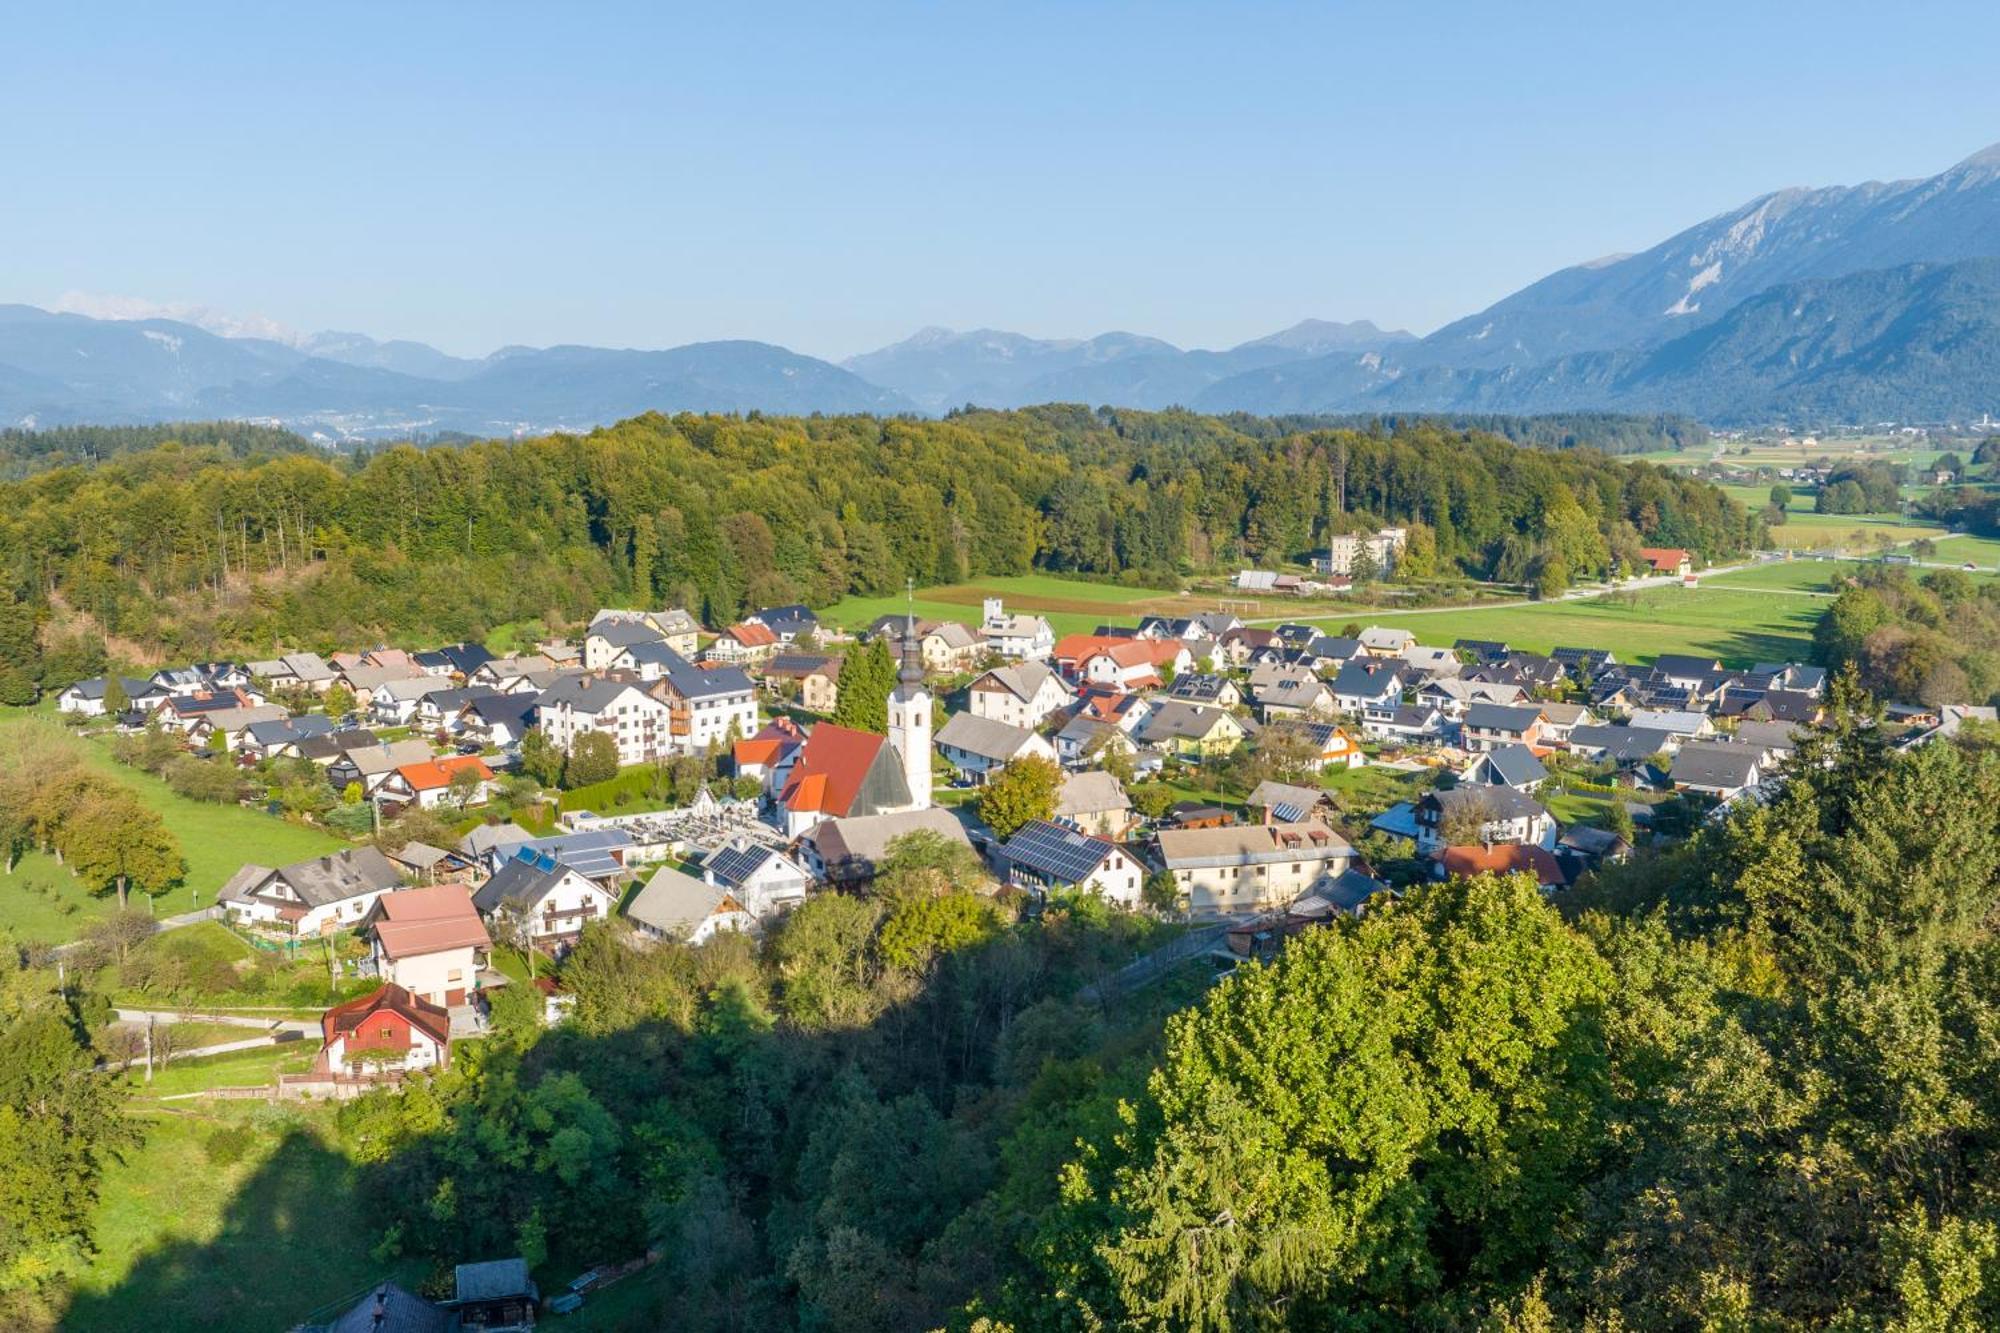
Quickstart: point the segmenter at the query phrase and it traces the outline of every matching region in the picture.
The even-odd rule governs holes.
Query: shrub
[[[236,1125],[217,1127],[207,1135],[204,1141],[204,1155],[212,1165],[225,1166],[241,1161],[251,1146],[253,1139],[247,1127]]]

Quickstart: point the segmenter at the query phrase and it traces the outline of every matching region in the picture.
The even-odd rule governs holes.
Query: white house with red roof
[[[468,807],[485,803],[491,794],[494,773],[479,756],[446,756],[400,766],[384,779],[374,793],[375,799],[389,805],[407,806],[413,803],[425,810],[461,804]],[[470,774],[474,784],[468,788],[462,803],[453,790],[452,783],[462,773]]]
[[[414,996],[401,985],[386,984],[370,994],[329,1008],[322,1016],[323,1047],[317,1063],[319,1073],[360,1075],[405,1073],[445,1067],[449,1062],[450,1018],[445,1009]]]
[[[477,988],[479,973],[493,943],[465,885],[442,884],[387,893],[378,899],[363,928],[379,978],[399,986],[423,1001],[448,1008],[465,1002]]]

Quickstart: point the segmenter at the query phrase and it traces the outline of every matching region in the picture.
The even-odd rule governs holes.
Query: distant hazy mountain
[[[297,345],[306,354],[354,366],[382,369],[433,379],[463,379],[477,373],[486,362],[478,359],[453,357],[425,344],[407,340],[379,341],[364,334],[348,332],[321,332],[303,340]]]
[[[445,430],[484,434],[593,426],[646,411],[901,412],[916,410],[911,402],[831,364],[759,342],[714,342],[654,352],[574,347],[510,349],[478,361],[452,358],[416,343],[382,343],[352,335],[322,335],[305,343],[322,354],[262,338],[225,338],[169,319],[103,320],[16,305],[0,307],[0,424],[130,423],[220,417],[273,420],[327,438],[362,438]]]
[[[1573,354],[1525,367],[1478,368],[1428,367],[1397,372],[1365,371],[1350,357],[1289,364],[1218,385],[1197,405],[1209,410],[1243,409],[1254,398],[1261,411],[1308,411],[1333,401],[1350,410],[1533,413],[1571,410],[1581,405],[1630,412],[1684,412],[1721,425],[1784,420],[1861,422],[1973,418],[2000,409],[2000,259],[1974,259],[1952,264],[1922,264],[1785,284],[1757,293],[1698,329],[1650,346]]]
[[[965,332],[930,327],[897,344],[847,359],[842,365],[864,378],[893,389],[933,412],[971,403],[995,408],[1059,401],[1151,408],[1186,403],[1211,383],[1249,368],[1341,350],[1374,350],[1416,341],[1407,332],[1385,332],[1366,320],[1345,324],[1309,319],[1291,328],[1222,352],[1181,349],[1159,339],[1113,332],[1089,339],[1041,340],[1010,332],[983,329]]]
[[[1443,327],[1400,358],[1406,364],[1473,368],[1532,364],[1576,352],[1622,347],[1670,339],[1718,318],[1739,301],[1777,284],[1926,262],[2000,255],[2000,145],[1927,179],[1816,189],[1778,190],[1680,233],[1645,252],[1560,270],[1485,310]]]

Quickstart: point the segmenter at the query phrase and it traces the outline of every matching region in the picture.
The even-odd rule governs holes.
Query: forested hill
[[[1703,448],[1710,442],[1709,429],[1691,417],[1668,414],[1647,415],[1604,412],[1567,412],[1532,415],[1384,412],[1262,417],[1243,413],[1227,413],[1220,418],[1232,427],[1254,435],[1289,434],[1315,430],[1390,430],[1428,426],[1449,431],[1474,431],[1499,436],[1517,444],[1559,449],[1590,447],[1612,455]]]
[[[288,453],[318,452],[318,447],[305,438],[282,428],[239,421],[211,421],[144,425],[55,427],[41,430],[0,429],[0,478],[14,480],[38,471],[69,464],[86,463],[171,443],[224,450],[238,457],[257,457]]]
[[[385,450],[363,459],[293,455],[248,459],[147,449],[0,485],[0,568],[14,597],[146,649],[187,653],[479,635],[495,624],[536,615],[566,623],[607,602],[684,603],[718,624],[750,607],[798,600],[822,606],[847,595],[1041,568],[1173,583],[1186,571],[1294,559],[1330,534],[1390,522],[1413,525],[1410,569],[1561,583],[1596,573],[1642,544],[1687,546],[1717,558],[1754,542],[1758,521],[1710,485],[1596,452],[1522,449],[1496,437],[1418,423],[1372,432],[1326,430],[1261,437],[1210,416],[1047,408],[964,414],[949,420],[646,415],[585,435]]]

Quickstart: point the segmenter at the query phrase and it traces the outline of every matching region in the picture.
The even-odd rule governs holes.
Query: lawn
[[[275,866],[306,859],[350,845],[328,832],[240,806],[191,801],[174,793],[163,780],[120,764],[110,756],[107,741],[79,736],[44,712],[9,711],[0,720],[0,728],[39,727],[75,746],[91,769],[131,789],[165,821],[178,838],[189,866],[184,885],[162,898],[157,906],[164,915],[213,902],[216,891],[246,862]],[[0,911],[0,926],[12,922]]]
[[[1742,588],[1832,595],[1837,590],[1836,581],[1852,575],[1863,567],[1862,562],[1836,560],[1798,559],[1761,564],[1703,579],[1702,590]]]
[[[207,921],[158,934],[144,944],[135,959],[173,961],[168,974],[179,978],[158,991],[121,987],[116,967],[106,968],[95,987],[128,1007],[178,1008],[199,1011],[267,1011],[272,1015],[315,1016],[328,1005],[371,989],[375,983],[363,978],[344,978],[336,987],[329,983],[322,945],[317,941],[302,943],[292,961],[271,967],[277,955],[258,950],[219,923]]]
[[[1447,647],[1460,637],[1499,640],[1524,650],[1544,652],[1560,645],[1612,649],[1622,661],[1649,660],[1665,653],[1709,653],[1732,665],[1769,661],[1805,660],[1811,649],[1811,633],[1823,606],[1819,597],[1771,595],[1767,590],[1705,586],[1697,589],[1663,588],[1590,599],[1475,608],[1376,614],[1376,623],[1410,630],[1422,643]],[[1317,621],[1331,630],[1342,621]]]
[[[1936,560],[1957,563],[1971,561],[1989,569],[2000,567],[2000,539],[1985,538],[1960,535],[1936,540]]]
[[[77,1277],[62,1326],[111,1333],[167,1333],[224,1328],[286,1328],[328,1302],[361,1295],[371,1283],[389,1276],[413,1285],[422,1276],[407,1264],[380,1263],[369,1253],[379,1238],[352,1197],[352,1167],[334,1144],[328,1107],[272,1109],[261,1103],[184,1103],[176,1108],[136,1108],[133,1118],[144,1139],[107,1173],[96,1217],[97,1255]],[[208,1141],[217,1130],[235,1126],[251,1130],[240,1161],[211,1155]]]
[[[987,577],[974,582],[918,590],[913,610],[920,619],[955,620],[975,626],[980,623],[984,598],[1001,597],[1010,612],[1034,612],[1046,617],[1058,634],[1085,633],[1110,620],[1134,621],[1146,614],[1188,614],[1204,608],[1174,592],[1084,581],[1045,574]],[[904,612],[908,604],[902,595],[848,597],[819,613],[823,622],[853,631],[862,629],[879,616]]]
[[[0,876],[0,926],[12,932],[19,940],[35,943],[61,943],[76,937],[87,924],[116,910],[115,894],[93,895],[48,853],[31,852],[23,856],[9,876]]]

